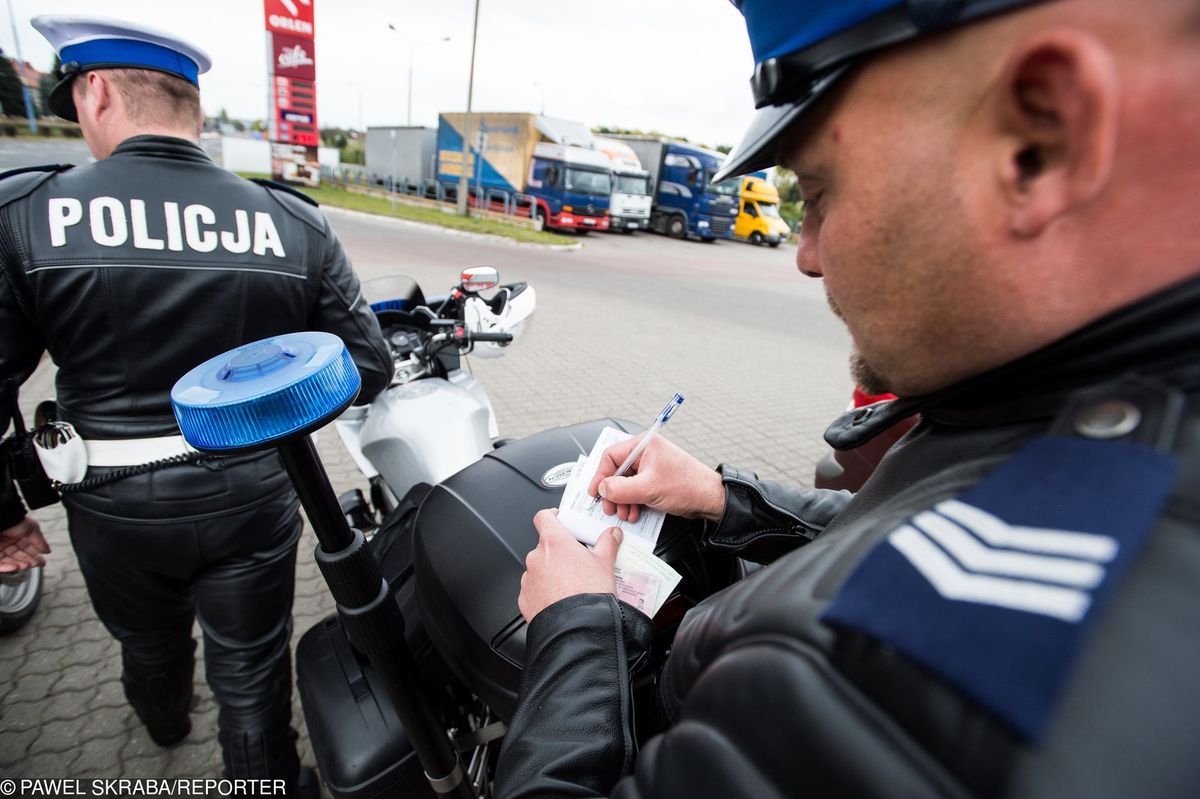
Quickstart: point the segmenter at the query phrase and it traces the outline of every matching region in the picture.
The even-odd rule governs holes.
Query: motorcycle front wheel
[[[25,625],[35,612],[41,597],[43,581],[42,568],[31,568],[10,576],[0,577],[0,636],[11,634]]]

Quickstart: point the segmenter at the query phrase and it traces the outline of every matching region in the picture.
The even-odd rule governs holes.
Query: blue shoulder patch
[[[915,515],[886,536],[858,565],[821,619],[831,625],[854,629],[891,645],[979,702],[1029,740],[1039,740],[1088,632],[1157,519],[1174,481],[1176,466],[1172,457],[1140,444],[1072,438],[1043,438],[1030,443],[986,479],[961,495]]]

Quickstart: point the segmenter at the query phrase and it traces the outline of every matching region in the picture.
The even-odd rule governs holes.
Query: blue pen
[[[623,476],[665,424],[684,401],[684,395],[676,393],[673,398],[662,410],[647,432],[612,476],[617,477]],[[593,498],[593,502],[598,501],[600,496]]]

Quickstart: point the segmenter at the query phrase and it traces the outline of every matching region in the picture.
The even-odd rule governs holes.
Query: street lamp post
[[[11,0],[7,0],[8,9],[18,64],[18,81],[22,89],[22,93],[30,131],[33,133],[37,133],[37,120],[31,91],[24,81],[25,63],[21,51],[15,18],[13,14]]]
[[[458,213],[463,216],[468,216],[468,173],[467,168],[470,145],[470,133],[472,118],[472,106],[473,84],[479,14],[479,0],[475,0],[475,5],[467,103],[462,136],[462,158],[457,203]]]
[[[413,77],[415,57],[415,45],[410,40],[410,52],[408,76],[407,97],[406,126],[411,127],[412,123],[411,113],[412,109]]]
[[[392,23],[388,23],[388,28],[402,37],[409,45],[409,57],[406,126],[411,127],[412,123],[413,73],[414,73],[415,53],[417,42],[405,35]],[[440,42],[448,42],[452,38],[448,36],[442,36],[435,41]]]
[[[391,209],[394,214],[396,203],[396,131],[394,128],[390,131],[391,147],[391,170],[390,189]]]

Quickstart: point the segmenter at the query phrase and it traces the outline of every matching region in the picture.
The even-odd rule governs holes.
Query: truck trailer
[[[710,184],[711,177],[723,164],[725,156],[693,145],[660,138],[629,135],[614,136],[629,145],[636,153],[643,167],[649,172],[652,203],[650,229],[677,238],[696,237],[703,241],[732,238],[740,180],[733,178],[714,185]]]
[[[608,230],[612,172],[608,156],[595,148],[591,131],[581,124],[527,113],[471,113],[470,130],[465,132],[472,148],[466,164],[471,203],[492,207],[506,203],[531,212],[545,227],[579,231]],[[465,113],[440,113],[437,142],[438,179],[451,184],[458,181],[462,172],[462,153]]]
[[[649,173],[643,168],[637,155],[629,145],[620,140],[603,137],[595,137],[596,146],[609,157],[612,164],[613,178],[613,189],[610,199],[610,230],[627,233],[637,230],[649,229],[652,201],[649,182]]]
[[[416,183],[434,178],[436,157],[436,131],[432,128],[408,126],[371,126],[366,131],[366,170],[380,180],[392,178],[398,183]]]

